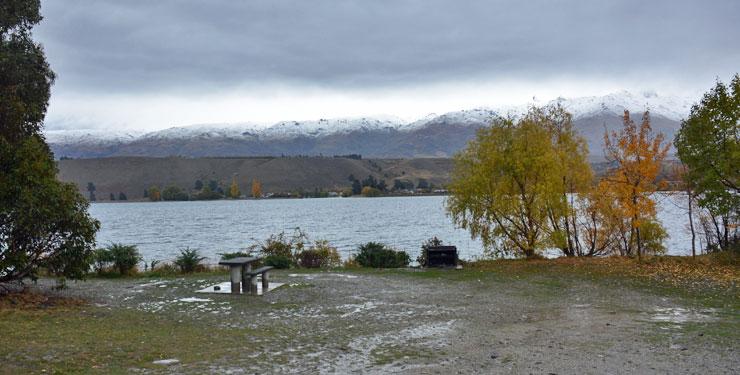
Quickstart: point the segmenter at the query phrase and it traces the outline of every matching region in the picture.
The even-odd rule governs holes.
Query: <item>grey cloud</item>
[[[95,92],[195,91],[215,87],[256,86],[268,83],[306,84],[341,88],[379,87],[465,79],[540,78],[567,75],[617,76],[627,74],[649,77],[658,74],[689,80],[700,75],[725,75],[740,67],[740,2],[735,0],[719,1],[442,1],[432,0],[398,1],[345,0],[327,1],[233,1],[223,0],[195,1],[45,0],[42,9],[45,19],[35,34],[44,43],[50,62],[59,75],[58,85],[70,91]]]

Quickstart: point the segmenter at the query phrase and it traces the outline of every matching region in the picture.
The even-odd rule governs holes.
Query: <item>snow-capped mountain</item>
[[[524,113],[531,104],[518,106],[482,108],[458,111],[438,115],[432,114],[413,122],[405,122],[393,117],[323,119],[307,121],[283,121],[267,127],[251,123],[229,124],[208,124],[176,127],[148,133],[89,131],[47,131],[45,135],[56,155],[78,158],[122,156],[169,156],[174,155],[194,157],[213,156],[323,155],[358,154],[369,157],[449,157],[464,146],[474,136],[477,129],[488,124],[498,116],[515,116]],[[689,99],[659,95],[653,92],[633,93],[623,91],[599,97],[558,98],[545,104],[550,105],[559,104],[573,114],[575,126],[588,141],[592,156],[602,155],[601,144],[605,128],[612,129],[619,126],[624,109],[639,117],[645,109],[650,109],[654,129],[663,133],[671,140],[682,119],[687,116],[692,103]]]
[[[112,131],[96,129],[83,129],[81,130],[45,130],[45,136],[47,141],[52,144],[87,143],[87,144],[98,143],[122,143],[134,141],[146,133],[139,131]]]
[[[655,91],[646,91],[636,95],[627,90],[602,96],[581,97],[572,99],[558,98],[548,104],[554,104],[558,103],[574,115],[574,119],[583,118],[608,113],[622,116],[624,109],[636,114],[649,109],[652,115],[672,120],[679,121],[687,116],[693,103],[691,99],[672,96],[659,96]]]

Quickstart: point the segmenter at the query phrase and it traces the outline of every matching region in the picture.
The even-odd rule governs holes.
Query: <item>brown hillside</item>
[[[436,185],[442,185],[448,181],[452,163],[452,159],[371,159],[361,160],[342,158],[283,158],[261,157],[239,158],[183,158],[118,157],[112,158],[62,160],[58,162],[60,180],[75,183],[85,195],[87,182],[95,184],[97,200],[107,200],[110,194],[125,193],[129,199],[142,199],[144,191],[149,187],[175,185],[187,190],[192,190],[196,180],[215,180],[228,187],[234,175],[243,194],[248,193],[253,178],[262,182],[264,192],[286,192],[315,189],[336,190],[351,186],[347,176],[353,175],[360,180],[370,175],[391,185],[394,179],[405,179],[417,183],[419,178],[424,178]]]

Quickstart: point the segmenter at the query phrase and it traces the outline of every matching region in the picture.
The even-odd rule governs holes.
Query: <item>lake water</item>
[[[145,260],[171,260],[186,246],[200,249],[209,263],[217,262],[219,253],[243,250],[250,245],[271,235],[284,231],[289,234],[298,226],[309,235],[310,239],[325,239],[338,248],[344,259],[352,254],[359,244],[371,241],[381,242],[406,251],[415,259],[424,240],[433,236],[443,239],[445,243],[457,246],[463,259],[471,259],[483,255],[481,241],[471,239],[466,231],[454,227],[444,209],[444,196],[426,197],[289,199],[198,201],[191,202],[93,203],[89,212],[102,222],[97,238],[99,247],[112,242],[137,245]],[[690,255],[690,237],[685,228],[687,220],[678,198],[661,196],[659,200],[659,217],[663,222],[670,236],[666,244],[670,255]]]

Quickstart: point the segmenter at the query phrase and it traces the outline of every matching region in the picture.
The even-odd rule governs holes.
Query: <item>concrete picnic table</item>
[[[240,294],[240,282],[241,284],[241,291],[245,294],[251,293],[251,284],[250,275],[252,268],[252,263],[261,260],[261,257],[237,257],[232,259],[220,260],[219,265],[230,266],[231,294]]]

